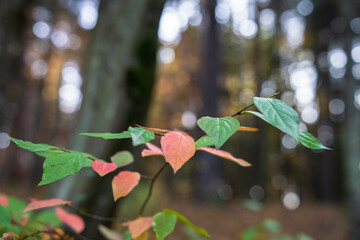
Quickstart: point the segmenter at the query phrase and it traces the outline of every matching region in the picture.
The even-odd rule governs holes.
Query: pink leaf
[[[114,201],[118,200],[121,197],[123,197],[127,195],[138,185],[140,178],[141,177],[139,173],[135,172],[126,171],[122,171],[113,178],[112,183],[112,187],[113,191]]]
[[[133,239],[139,236],[147,230],[152,226],[152,221],[153,217],[140,217],[135,220],[127,222],[122,225],[124,225],[129,227],[129,230]]]
[[[161,139],[161,147],[165,157],[165,161],[169,163],[173,169],[175,174],[195,153],[195,143],[192,137],[183,134],[183,133],[177,131],[173,131],[164,135]]]
[[[146,143],[146,145],[148,148],[149,149],[144,149],[141,154],[143,158],[144,157],[155,155],[164,155],[161,149],[155,145],[150,143]]]
[[[97,160],[96,160],[92,162],[92,166],[93,170],[97,172],[101,177],[109,173],[110,172],[115,171],[113,170],[117,169],[117,165],[114,163],[109,163]]]
[[[202,147],[197,149],[198,150],[200,150],[208,152],[212,154],[231,161],[235,162],[240,165],[246,167],[248,167],[252,165],[243,159],[234,157],[233,155],[227,152],[222,150],[218,150],[213,148],[207,147]]]
[[[68,212],[63,209],[59,207],[58,206],[55,211],[58,218],[65,224],[74,229],[76,233],[78,233],[82,232],[85,227],[85,224],[82,218],[75,214],[68,213]]]
[[[4,195],[0,194],[0,205],[6,207],[8,206],[8,199],[6,195]]]
[[[28,205],[23,211],[24,213],[28,211],[39,209],[56,206],[63,205],[71,205],[71,202],[60,199],[55,199],[41,200],[31,199],[31,201]]]

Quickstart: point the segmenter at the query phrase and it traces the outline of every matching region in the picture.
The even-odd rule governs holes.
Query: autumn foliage
[[[100,137],[104,139],[131,139],[133,146],[146,145],[141,154],[141,157],[158,156],[164,159],[164,165],[152,178],[148,195],[141,207],[139,215],[136,219],[126,221],[121,224],[129,230],[122,236],[100,224],[99,231],[108,239],[133,239],[143,236],[149,236],[151,227],[157,239],[161,240],[166,238],[174,229],[176,222],[179,221],[193,229],[199,234],[207,237],[211,236],[204,229],[197,227],[178,212],[166,209],[151,216],[143,216],[143,212],[149,200],[154,182],[166,166],[170,166],[175,174],[190,160],[194,157],[196,151],[204,151],[237,164],[242,167],[250,167],[251,163],[235,156],[230,153],[220,149],[232,135],[239,131],[255,132],[259,129],[248,127],[240,126],[240,122],[235,117],[244,114],[252,114],[262,119],[295,139],[306,147],[314,149],[328,149],[309,133],[299,130],[299,117],[293,109],[282,101],[272,98],[254,98],[254,104],[260,112],[248,111],[240,111],[234,115],[221,118],[203,117],[197,121],[199,128],[204,132],[199,138],[194,138],[183,131],[144,127],[138,125],[120,133],[83,133],[82,135],[93,137]],[[43,169],[43,176],[39,185],[49,184],[73,174],[77,174],[82,168],[91,168],[101,177],[113,172],[112,189],[114,201],[126,196],[136,188],[143,176],[139,172],[120,170],[134,161],[132,154],[128,151],[119,151],[112,156],[109,162],[86,153],[78,152],[44,144],[38,144],[13,138],[9,139],[19,146],[45,158]],[[66,233],[60,233],[55,222],[51,223],[39,217],[31,221],[39,221],[38,229],[32,229],[33,233],[26,229],[29,219],[28,213],[42,208],[56,207],[54,214],[57,220],[70,227],[75,237],[83,231],[85,227],[84,221],[80,215],[95,217],[89,213],[85,214],[72,206],[70,201],[58,199],[37,200],[33,199],[27,204],[22,204],[20,214],[16,217],[9,206],[14,204],[6,195],[0,194],[0,230],[4,233],[3,237],[16,237],[22,239],[35,235],[60,235],[65,238]],[[160,136],[160,147],[150,143],[156,136]]]

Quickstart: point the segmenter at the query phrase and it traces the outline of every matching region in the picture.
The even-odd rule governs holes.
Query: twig
[[[140,209],[139,214],[140,215],[142,215],[149,200],[152,194],[153,187],[156,180],[161,173],[166,167],[168,165],[167,161],[159,170],[154,176],[151,180],[151,181],[148,194],[145,200]]]
[[[87,213],[70,205],[65,205],[69,208],[73,210],[79,214],[85,217],[91,218],[99,221],[106,222],[125,222],[129,221],[127,219],[123,219],[110,217],[105,217],[89,213]]]
[[[247,109],[253,106],[254,106],[254,102],[252,102],[252,103],[248,105],[236,113],[230,116],[234,117],[238,115],[242,115],[243,112]],[[274,94],[266,98],[271,98],[276,96],[281,92],[278,92]]]

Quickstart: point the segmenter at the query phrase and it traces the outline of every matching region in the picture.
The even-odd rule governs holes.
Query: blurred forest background
[[[129,141],[100,140],[77,135],[82,132],[120,132],[135,124],[168,129],[183,129],[195,137],[201,133],[196,124],[196,119],[202,116],[229,116],[251,103],[254,96],[266,97],[280,91],[278,97],[296,109],[300,115],[302,129],[306,129],[333,151],[312,151],[300,146],[290,137],[251,116],[240,116],[240,125],[260,128],[260,133],[236,133],[223,148],[236,156],[241,157],[253,164],[252,168],[242,168],[207,155],[197,155],[174,176],[170,170],[165,173],[156,189],[155,196],[146,212],[150,214],[162,208],[175,208],[209,231],[215,239],[241,239],[241,231],[271,217],[283,224],[284,232],[290,234],[304,232],[316,239],[360,239],[360,2],[356,0],[125,0],[0,0],[0,192],[26,199],[30,197],[59,197],[76,202],[91,212],[109,216],[116,212],[120,215],[136,214],[147,190],[147,183],[142,183],[130,197],[115,205],[111,197],[110,178],[100,179],[86,171],[45,187],[36,187],[41,178],[43,159],[10,143],[8,136],[87,152],[107,160],[117,150],[132,149],[137,161],[131,169],[141,169],[145,174],[153,175],[163,163],[161,159],[140,159],[141,147],[132,148]],[[96,223],[89,222],[87,230],[93,237]]]

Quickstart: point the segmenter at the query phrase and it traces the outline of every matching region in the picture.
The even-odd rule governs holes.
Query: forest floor
[[[348,226],[344,207],[338,204],[308,202],[304,201],[297,209],[291,211],[284,208],[280,202],[268,202],[263,205],[261,211],[254,211],[245,206],[244,201],[234,200],[220,206],[216,206],[212,207],[206,204],[197,203],[192,201],[184,202],[174,202],[171,207],[185,216],[194,224],[207,230],[211,236],[211,239],[220,240],[233,240],[242,239],[242,232],[251,227],[266,219],[271,219],[281,223],[281,235],[286,235],[295,236],[300,233],[304,233],[310,236],[315,240],[347,240]],[[172,239],[176,240],[185,239],[198,239],[196,238],[189,238],[189,234],[185,234],[184,227],[176,227],[177,234],[172,234]],[[277,239],[275,238],[263,237],[258,239]]]

